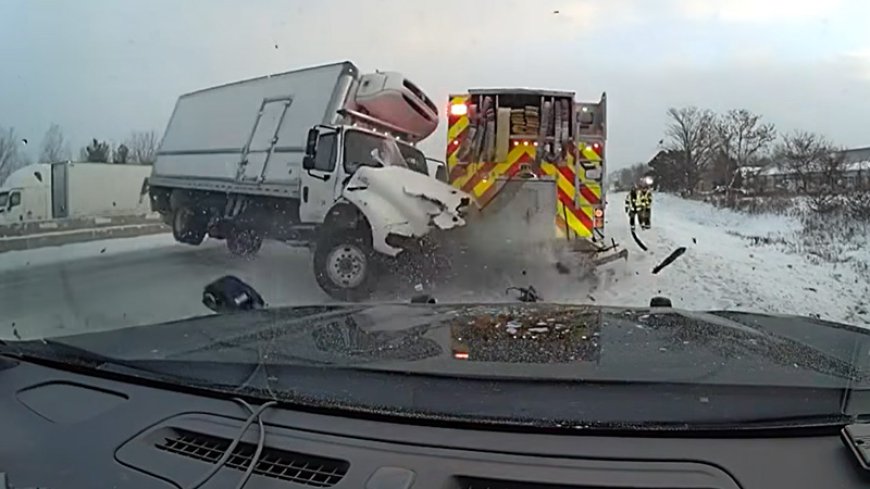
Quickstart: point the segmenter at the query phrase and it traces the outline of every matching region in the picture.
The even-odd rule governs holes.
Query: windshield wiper
[[[0,343],[0,354],[22,360],[40,361],[63,365],[127,375],[155,377],[166,377],[166,374],[155,371],[145,367],[136,362],[131,362],[110,357],[64,343],[48,339],[35,340],[11,343]]]

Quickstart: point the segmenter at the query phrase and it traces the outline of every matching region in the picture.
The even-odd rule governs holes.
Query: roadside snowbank
[[[61,263],[107,254],[118,254],[145,249],[157,248],[177,245],[170,233],[165,233],[138,237],[111,239],[70,244],[26,250],[10,251],[0,254],[0,272],[25,267]]]
[[[799,219],[784,215],[748,215],[666,194],[656,194],[652,217],[653,229],[639,234],[650,249],[645,254],[632,242],[626,217],[621,210],[624,193],[609,195],[610,204],[606,232],[631,249],[628,263],[620,263],[600,273],[601,283],[592,294],[597,302],[612,305],[647,305],[651,297],[661,295],[670,297],[676,307],[690,309],[728,309],[787,314],[816,315],[822,318],[859,325],[870,325],[870,282],[852,264],[827,262],[789,251],[789,244],[796,244],[803,230]],[[681,245],[688,251],[657,275],[651,273],[652,268]],[[777,238],[769,243],[753,240],[751,236]],[[862,255],[870,262],[866,247]]]

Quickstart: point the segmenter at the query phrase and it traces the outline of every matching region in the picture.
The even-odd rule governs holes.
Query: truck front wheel
[[[178,242],[193,245],[197,245],[201,244],[205,237],[208,217],[204,213],[200,212],[193,208],[185,206],[181,206],[174,210],[172,217],[172,229],[174,237]]]
[[[226,242],[228,250],[234,255],[244,257],[256,254],[261,248],[263,241],[263,235],[251,228],[231,228],[226,235]]]
[[[360,301],[369,298],[374,290],[376,281],[376,265],[375,254],[368,239],[361,231],[339,228],[325,232],[316,243],[314,255],[314,273],[319,286],[330,296],[341,301],[350,302]]]

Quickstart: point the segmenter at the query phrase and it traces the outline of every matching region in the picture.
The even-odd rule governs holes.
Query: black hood
[[[226,315],[213,315],[163,324],[57,338],[53,340],[121,360],[166,360],[199,362],[256,363],[339,366],[447,376],[526,379],[661,382],[818,387],[867,387],[870,334],[864,329],[807,318],[728,312],[691,312],[668,309],[627,309],[549,304],[482,305],[367,305],[295,307]]]

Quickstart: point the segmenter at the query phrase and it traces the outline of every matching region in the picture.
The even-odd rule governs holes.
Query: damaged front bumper
[[[395,257],[413,241],[427,235],[434,230],[448,230],[466,225],[465,211],[473,202],[468,195],[453,187],[432,178],[401,167],[380,168],[364,167],[358,170],[347,184],[342,194],[343,198],[357,207],[366,217],[371,227],[374,251]]]
[[[584,275],[598,268],[620,260],[628,260],[628,251],[613,240],[607,245],[584,239],[560,240],[555,245],[556,269],[562,274],[575,274]]]

